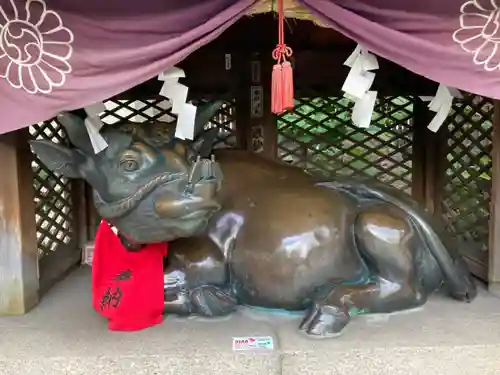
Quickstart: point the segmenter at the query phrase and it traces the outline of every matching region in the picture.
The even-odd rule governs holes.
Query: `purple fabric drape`
[[[51,118],[62,110],[81,108],[120,93],[153,77],[182,60],[195,50],[216,38],[226,29],[240,18],[255,0],[96,0],[0,0],[0,134]]]
[[[62,110],[79,108],[113,96],[153,77],[182,60],[192,52],[214,39],[241,17],[256,0],[6,0],[0,0],[0,134],[51,118]],[[376,53],[436,82],[500,100],[500,0],[297,0],[336,29]]]
[[[334,28],[373,52],[431,80],[484,96],[500,99],[500,0],[315,0],[298,0],[312,12],[327,22]]]

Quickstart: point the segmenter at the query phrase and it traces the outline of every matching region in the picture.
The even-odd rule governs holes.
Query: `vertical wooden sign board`
[[[247,130],[248,148],[253,152],[272,158],[276,158],[276,117],[270,112],[271,100],[271,80],[272,60],[261,53],[253,53],[247,66],[247,75],[249,78],[248,90],[249,108],[250,116]]]

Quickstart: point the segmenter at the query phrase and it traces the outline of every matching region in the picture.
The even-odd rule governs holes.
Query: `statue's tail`
[[[335,182],[320,183],[319,185],[331,188],[347,195],[357,202],[362,206],[369,203],[378,203],[382,202],[396,207],[407,213],[409,220],[436,261],[443,274],[445,287],[452,297],[469,302],[477,296],[477,288],[464,260],[456,247],[451,244],[442,224],[426,211],[419,207],[417,203],[405,194],[395,189],[371,182],[360,182],[352,183],[339,181]]]

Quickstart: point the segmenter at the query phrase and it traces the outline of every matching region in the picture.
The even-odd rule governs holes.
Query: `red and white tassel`
[[[283,110],[288,110],[293,109],[294,105],[294,94],[293,75],[293,71],[291,63],[289,61],[285,61],[282,65],[282,76],[283,88],[282,86],[283,94]]]
[[[282,68],[281,64],[276,64],[273,66],[272,77],[271,100],[271,109],[272,113],[278,114],[284,112],[283,89]]]

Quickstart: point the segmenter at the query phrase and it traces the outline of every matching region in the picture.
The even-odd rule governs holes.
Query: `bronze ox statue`
[[[67,177],[85,179],[93,188],[98,213],[117,228],[124,243],[131,251],[140,251],[140,244],[162,241],[171,241],[164,271],[165,309],[166,314],[214,316],[229,314],[239,305],[307,312],[299,328],[310,336],[327,337],[338,335],[354,315],[366,313],[386,313],[418,307],[425,303],[429,294],[443,287],[450,296],[461,301],[471,301],[477,294],[475,283],[442,226],[404,194],[364,182],[346,181],[321,182],[297,168],[244,151],[228,150],[214,151],[215,162],[209,162],[216,130],[202,130],[219,108],[221,103],[211,102],[199,106],[196,124],[196,139],[190,143],[173,138],[173,129],[162,123],[151,123],[143,125],[125,124],[118,127],[109,126],[101,132],[110,147],[95,156],[81,117],[76,112],[60,114],[59,119],[64,126],[74,147],[39,140],[31,142],[33,150],[48,168]]]

